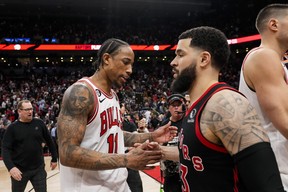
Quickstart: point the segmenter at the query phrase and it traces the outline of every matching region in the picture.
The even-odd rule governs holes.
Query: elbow
[[[69,164],[69,160],[68,159],[70,158],[67,158],[67,155],[63,154],[64,153],[59,151],[59,163],[60,161],[61,165],[66,166],[71,166]]]
[[[71,154],[73,154],[71,150],[69,150],[67,146],[65,147],[62,146],[61,148],[59,145],[59,161],[61,164],[61,165],[69,167],[72,167],[73,157],[73,155]]]

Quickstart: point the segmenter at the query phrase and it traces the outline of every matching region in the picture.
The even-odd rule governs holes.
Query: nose
[[[174,59],[171,61],[170,66],[175,67],[177,65],[176,58],[175,56]]]
[[[126,71],[127,74],[131,75],[133,71],[132,66],[133,65],[128,65]]]

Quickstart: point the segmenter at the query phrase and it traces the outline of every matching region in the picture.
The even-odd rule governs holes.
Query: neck
[[[96,86],[105,92],[109,94],[110,94],[112,88],[112,84],[107,80],[107,78],[102,72],[98,71],[94,73],[94,75],[90,77],[90,79],[95,86]]]
[[[189,91],[190,101],[190,105],[192,104],[201,97],[208,88],[212,85],[218,82],[218,80],[214,79],[205,79],[207,80],[203,79],[205,80],[199,80],[199,83],[195,83],[195,86]]]
[[[263,37],[261,43],[259,47],[262,47],[273,50],[278,54],[280,59],[281,59],[284,54],[287,50],[287,44],[283,42],[281,45],[278,41],[276,41],[273,39]]]

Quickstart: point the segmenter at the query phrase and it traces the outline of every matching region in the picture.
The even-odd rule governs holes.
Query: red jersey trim
[[[112,99],[113,97],[113,92],[111,89],[110,93],[106,93],[105,91],[98,87],[97,87],[102,93],[103,95],[109,99]]]
[[[186,115],[188,115],[191,111],[198,103],[199,101],[203,99],[203,96],[204,98],[206,94],[215,86],[219,84],[227,85],[223,82],[218,82],[212,85],[202,94],[200,98],[199,98],[192,104],[188,110],[187,109]]]
[[[239,179],[238,175],[239,177],[239,175],[237,167],[234,167],[233,172],[234,186],[233,192],[234,191],[235,192],[239,192],[239,188],[238,190],[239,186],[238,188]]]
[[[228,153],[228,152],[224,146],[221,146],[211,142],[205,138],[201,132],[199,122],[199,120],[201,116],[203,108],[205,107],[208,100],[216,93],[222,90],[227,89],[237,91],[236,89],[225,86],[226,87],[221,87],[216,90],[204,101],[203,100],[203,104],[197,113],[197,115],[195,118],[195,129],[196,135],[200,142],[205,146],[215,151],[217,151],[223,153]],[[220,83],[216,83],[210,86],[205,92],[192,106],[195,106],[210,90],[215,86],[219,84],[226,84],[224,83],[218,82]]]

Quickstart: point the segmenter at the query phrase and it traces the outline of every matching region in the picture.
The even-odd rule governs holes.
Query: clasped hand
[[[147,139],[147,141],[141,144],[139,143],[137,143],[134,145],[135,146],[130,148],[128,153],[127,154],[127,161],[128,159],[127,167],[137,170],[147,170],[152,169],[155,167],[153,166],[149,166],[150,163],[150,165],[156,163],[160,161],[162,157],[162,152],[160,147],[158,143],[156,142],[149,142]]]

